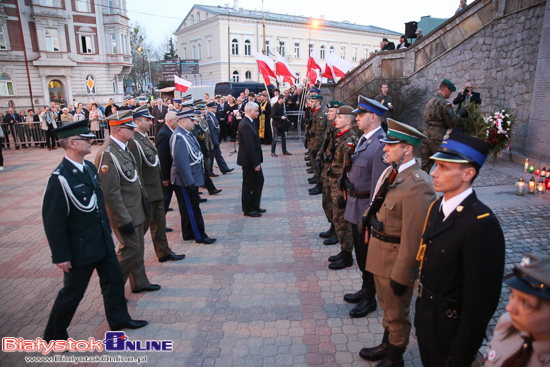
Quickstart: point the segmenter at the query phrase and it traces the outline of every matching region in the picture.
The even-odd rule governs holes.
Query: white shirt
[[[126,144],[118,140],[111,135],[110,134],[110,138],[119,145],[122,149],[122,150],[126,150],[127,146]]]
[[[84,168],[83,164],[81,163],[79,163],[69,158],[65,155],[65,158],[69,161],[77,168],[81,171],[79,172],[84,172],[83,168]]]
[[[443,196],[443,199],[440,208],[443,212],[444,216],[444,220],[446,220],[451,213],[471,194],[473,193],[473,189],[471,187],[466,190],[450,199],[447,202]]]

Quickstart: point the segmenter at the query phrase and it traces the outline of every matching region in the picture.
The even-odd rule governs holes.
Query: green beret
[[[309,98],[311,99],[322,100],[323,98],[323,96],[321,95],[317,95],[317,94],[315,95],[310,95]]]
[[[329,108],[338,108],[344,105],[343,103],[337,100],[333,100],[329,102],[328,101],[327,106]]]
[[[454,92],[456,91],[456,87],[455,86],[451,81],[447,79],[443,79],[442,83],[446,85],[452,92]]]

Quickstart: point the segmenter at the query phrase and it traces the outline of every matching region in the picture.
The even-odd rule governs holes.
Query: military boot
[[[353,265],[353,257],[351,252],[349,251],[343,251],[342,250],[340,259],[336,260],[336,261],[329,264],[329,269],[336,270],[342,269]]]
[[[361,349],[359,354],[361,358],[370,361],[374,361],[379,360],[385,358],[388,353],[390,348],[389,337],[389,330],[385,330],[381,344],[375,347],[369,348],[365,348]]]
[[[331,262],[331,263],[336,261],[340,259],[341,257],[342,252],[339,252],[337,255],[333,255],[328,258],[328,261]]]
[[[308,178],[308,183],[311,184],[317,184],[318,181],[317,180],[315,177],[310,177],[312,178]]]
[[[354,318],[359,318],[364,317],[370,313],[376,310],[377,306],[376,298],[369,295],[365,294],[361,300],[350,312],[350,316]]]
[[[309,191],[309,195],[317,195],[322,194],[323,189],[323,185],[319,183],[317,183],[317,184],[313,190]]]
[[[380,363],[375,366],[377,367],[404,367],[403,355],[406,349],[407,348],[400,348],[390,344],[389,350],[385,358]]]
[[[334,245],[338,243],[339,241],[337,235],[334,233],[332,236],[325,240],[323,242],[324,245]]]
[[[323,238],[327,238],[331,237],[334,233],[335,230],[334,225],[332,222],[330,228],[328,231],[322,232],[319,235],[319,237]]]
[[[354,303],[354,304],[358,303],[363,299],[365,294],[366,294],[366,290],[367,289],[363,288],[362,289],[354,293],[349,293],[344,295],[343,298],[346,302],[350,303]]]
[[[306,170],[306,172],[311,174],[315,172],[312,170],[314,169],[310,168]]]

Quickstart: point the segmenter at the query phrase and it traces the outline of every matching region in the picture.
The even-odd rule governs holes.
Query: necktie
[[[361,147],[362,144],[366,141],[366,137],[363,135],[360,140],[358,144],[357,148]]]
[[[533,350],[532,343],[533,339],[527,336],[522,336],[524,340],[519,350],[508,358],[508,359],[503,362],[502,367],[520,367],[527,366],[530,359],[532,355]]]

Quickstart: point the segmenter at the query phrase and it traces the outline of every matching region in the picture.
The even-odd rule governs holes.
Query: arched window
[[[182,49],[183,59],[187,59],[187,50],[186,46],[183,46]]]
[[[335,49],[334,46],[330,46],[329,53],[329,54],[334,52]]]
[[[197,14],[197,23],[200,22],[200,12],[197,12],[196,16]]]
[[[198,52],[197,59],[199,59],[199,61],[202,57],[202,52],[201,43],[198,43]]]
[[[245,79],[247,80],[251,80],[252,79],[252,75],[250,71],[246,71],[245,75]]]
[[[194,19],[194,17],[192,14],[190,17],[190,22],[192,26],[195,22]]]
[[[244,52],[245,56],[251,56],[251,44],[250,40],[246,40],[245,43],[244,48]]]
[[[325,46],[323,45],[321,46],[320,47],[320,59],[323,60],[326,58],[325,51]]]
[[[239,55],[239,46],[238,41],[237,39],[233,39],[232,42],[232,55]]]
[[[239,72],[235,70],[233,73],[233,81],[235,82],[239,82],[240,80],[239,76]]]
[[[11,96],[15,95],[14,92],[13,83],[11,79],[8,75],[4,74],[0,74],[0,96]]]

